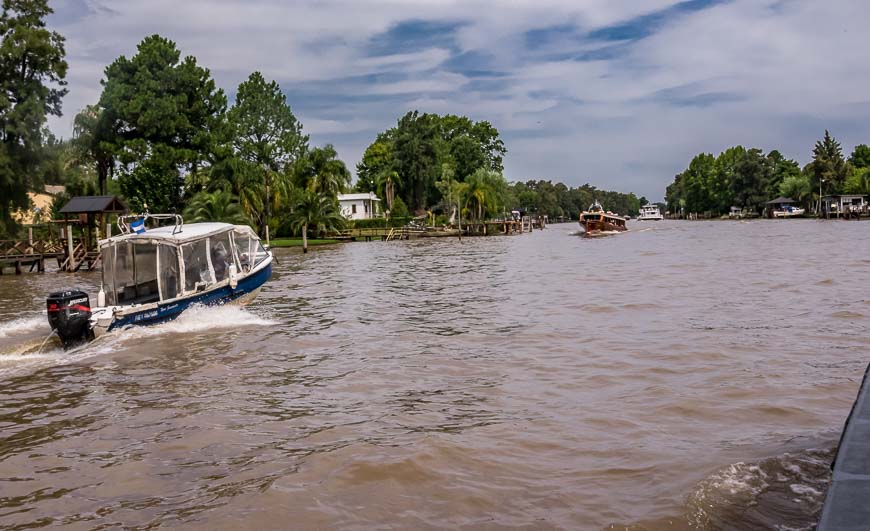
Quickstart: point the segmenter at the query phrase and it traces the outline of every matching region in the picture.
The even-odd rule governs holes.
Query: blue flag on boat
[[[139,220],[135,221],[130,224],[130,228],[137,234],[141,234],[146,232],[145,223],[144,218]]]

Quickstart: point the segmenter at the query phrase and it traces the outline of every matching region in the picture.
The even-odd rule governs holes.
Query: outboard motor
[[[68,348],[92,339],[90,324],[91,313],[88,295],[82,291],[67,290],[59,292],[51,293],[46,300],[49,324],[58,335],[64,347]]]

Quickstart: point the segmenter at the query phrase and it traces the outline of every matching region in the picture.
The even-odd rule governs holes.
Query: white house
[[[354,220],[363,219],[369,219],[381,216],[380,199],[372,192],[367,193],[339,194],[337,195],[342,215],[348,219]]]

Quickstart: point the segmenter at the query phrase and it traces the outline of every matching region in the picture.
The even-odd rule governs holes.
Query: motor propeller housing
[[[91,312],[89,298],[85,292],[74,290],[65,290],[50,294],[46,300],[49,325],[57,333],[65,349],[93,339],[90,323]]]

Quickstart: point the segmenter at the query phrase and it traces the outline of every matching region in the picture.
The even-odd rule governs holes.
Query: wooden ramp
[[[818,531],[853,531],[870,529],[870,381],[870,365],[868,365],[856,400],[846,422],[832,467],[833,475],[818,527]]]

